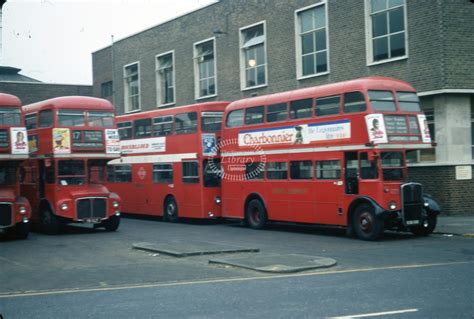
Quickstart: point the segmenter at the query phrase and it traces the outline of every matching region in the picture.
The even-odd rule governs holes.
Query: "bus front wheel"
[[[40,219],[39,224],[40,222],[40,230],[45,233],[48,234],[57,234],[61,231],[62,223],[57,216],[53,214],[51,210],[49,208],[45,208],[41,210]]]
[[[121,217],[114,215],[108,219],[102,222],[102,226],[104,227],[106,231],[112,232],[117,230],[120,224],[120,218]]]
[[[378,218],[375,214],[374,209],[371,205],[367,204],[360,204],[356,209],[353,215],[352,224],[354,230],[358,238],[364,240],[370,241],[377,240],[382,234],[384,229],[384,225],[383,221]]]
[[[434,230],[437,224],[437,217],[435,216],[431,216],[426,219],[426,226],[424,225],[415,227],[411,229],[411,232],[416,236],[427,236],[431,234]]]
[[[245,218],[246,222],[251,228],[256,229],[260,229],[264,228],[267,221],[267,216],[264,205],[261,201],[257,199],[252,199],[247,205],[246,210],[246,214]]]
[[[164,221],[168,221],[174,223],[178,221],[178,207],[176,201],[173,197],[168,197],[165,202],[164,207],[163,219]]]

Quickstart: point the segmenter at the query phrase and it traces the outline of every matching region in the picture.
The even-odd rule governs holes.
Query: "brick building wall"
[[[319,2],[314,0],[287,1],[281,0],[263,1],[251,0],[223,0],[217,3],[118,41],[113,46],[114,66],[115,104],[120,114],[124,111],[123,66],[140,61],[141,111],[156,108],[156,76],[155,65],[156,55],[175,50],[176,106],[194,103],[193,48],[194,43],[214,36],[213,30],[224,31],[216,39],[216,51],[218,94],[213,100],[235,100],[255,94],[260,95],[373,75],[381,75],[399,78],[409,82],[419,91],[430,91],[442,89],[446,81],[445,74],[456,74],[457,81],[454,85],[471,82],[472,73],[459,69],[458,63],[473,63],[465,56],[458,57],[455,63],[446,63],[447,59],[452,60],[450,54],[457,52],[450,43],[459,40],[452,31],[458,26],[463,30],[460,36],[466,37],[472,26],[459,26],[472,15],[466,6],[473,6],[465,0],[451,0],[452,6],[457,6],[454,2],[465,9],[446,14],[447,0],[434,2],[430,6],[423,1],[407,1],[408,58],[393,62],[368,66],[366,55],[366,21],[364,0],[346,1],[327,0],[328,16],[329,60],[330,74],[302,80],[296,80],[295,33],[295,11]],[[241,91],[240,84],[239,51],[239,28],[266,20],[266,33],[268,76],[268,87]],[[93,53],[94,95],[100,96],[100,84],[112,80],[112,50],[110,46]],[[457,19],[452,19],[453,15],[457,15]]]
[[[0,82],[0,92],[14,95],[20,98],[24,106],[25,105],[60,96],[93,96],[92,86],[88,85],[74,85],[52,84],[37,82],[28,83],[26,82]]]
[[[423,167],[409,167],[409,180],[413,182],[418,182],[422,184],[425,192],[433,196],[442,205],[442,214],[447,215],[472,214],[474,205],[474,184],[472,180],[456,180],[456,170],[455,166],[427,166]]]

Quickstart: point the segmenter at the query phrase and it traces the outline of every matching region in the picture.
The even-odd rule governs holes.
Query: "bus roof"
[[[344,92],[374,90],[393,90],[415,92],[416,90],[408,83],[394,78],[384,77],[366,77],[357,79],[346,81],[305,88],[284,92],[249,98],[236,101],[230,104],[226,111],[231,111],[236,109],[240,109],[245,107],[266,105],[297,100],[322,96],[328,96],[340,94]]]
[[[47,109],[83,109],[94,110],[115,111],[114,106],[107,100],[93,97],[81,96],[67,96],[63,97],[58,97],[27,105],[22,108],[25,113],[36,112]]]
[[[172,115],[188,112],[197,111],[195,112],[208,111],[224,111],[225,107],[231,102],[223,101],[225,102],[211,102],[199,103],[188,105],[163,109],[159,109],[143,112],[121,115],[116,117],[117,121],[120,122],[131,121],[143,118],[149,118],[161,116]]]
[[[0,93],[0,107],[8,106],[9,107],[21,107],[21,100],[17,97],[13,95],[10,94]]]

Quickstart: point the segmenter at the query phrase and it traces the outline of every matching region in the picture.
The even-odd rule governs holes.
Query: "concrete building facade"
[[[120,114],[190,104],[203,101],[232,100],[375,75],[399,78],[410,83],[417,89],[437,146],[435,150],[410,154],[410,180],[424,182],[427,191],[441,200],[446,214],[474,212],[474,183],[472,176],[474,149],[474,61],[473,56],[474,4],[468,0],[417,1],[413,0],[222,0],[202,8],[128,37],[93,53],[93,95],[110,99]]]

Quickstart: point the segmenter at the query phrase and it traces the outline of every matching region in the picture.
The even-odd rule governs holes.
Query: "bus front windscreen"
[[[389,181],[398,181],[404,179],[404,158],[402,152],[382,152],[381,156],[383,175],[384,180]]]
[[[0,109],[0,125],[4,126],[9,125],[20,126],[21,122],[21,112],[19,108],[14,108],[2,107],[2,109]]]
[[[59,160],[58,163],[58,180],[59,184],[64,186],[73,185],[84,185],[86,177],[85,170],[85,164],[83,160]]]
[[[88,126],[91,127],[113,127],[114,123],[114,113],[112,112],[90,111],[88,113]]]

